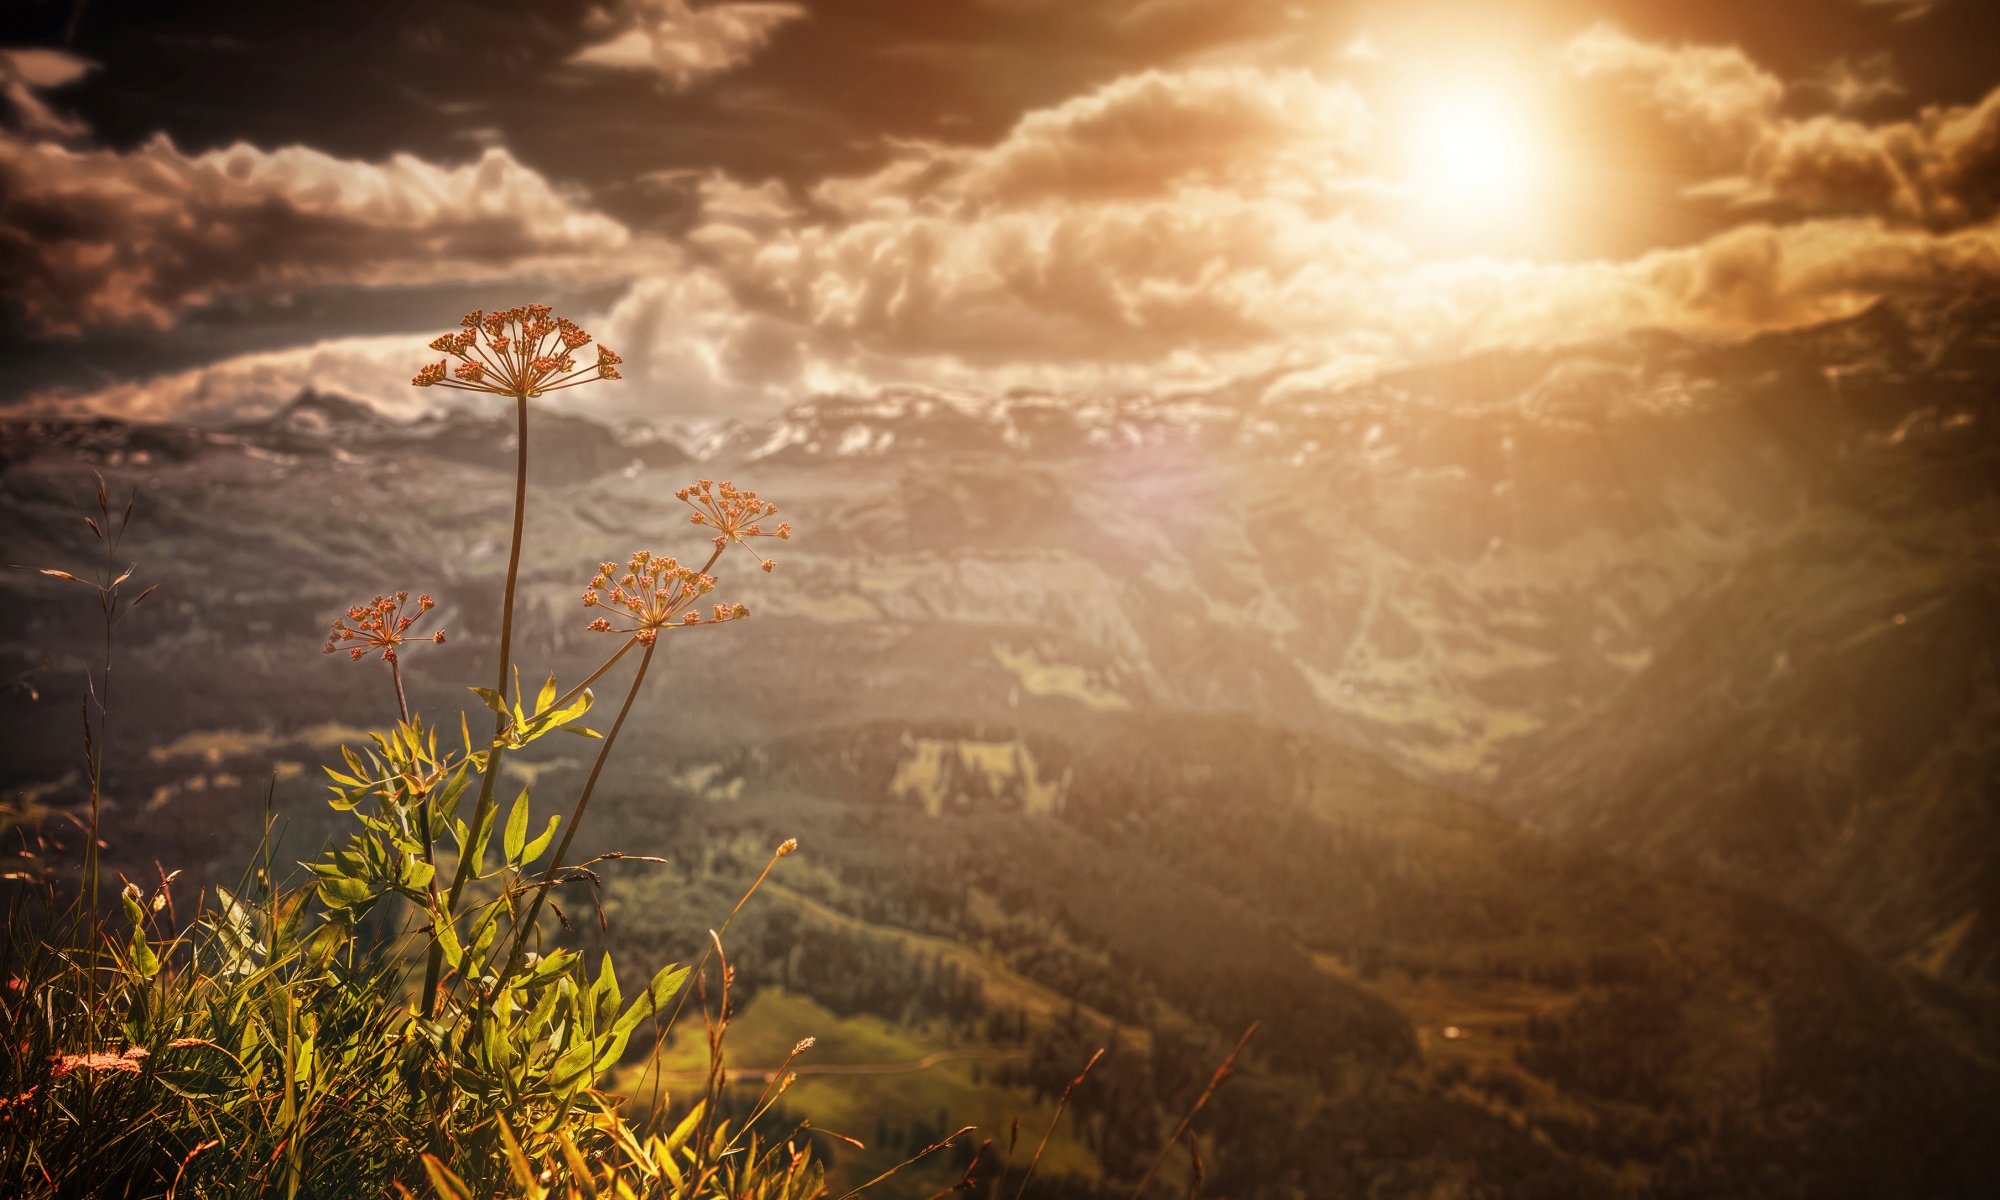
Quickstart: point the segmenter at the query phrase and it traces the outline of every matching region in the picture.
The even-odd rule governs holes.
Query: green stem
[[[541,907],[553,886],[615,742],[645,679],[657,644],[647,644],[629,690],[596,758],[549,865],[544,872],[541,884],[537,886],[525,917],[516,927],[506,969],[500,978],[508,978],[518,966],[528,933],[533,929]]]
[[[505,709],[511,670],[511,645],[517,583],[524,529],[528,456],[528,414],[526,393],[517,391],[517,461],[510,551],[504,589],[496,691]],[[503,755],[502,747],[491,747],[470,828],[476,832],[483,824],[494,805],[494,788]],[[442,969],[442,946],[434,939],[427,959],[422,1011],[427,1018],[434,1012]],[[471,855],[460,853],[441,919],[449,920],[455,912],[470,874]],[[494,737],[496,742],[504,729],[507,715],[496,712]]]

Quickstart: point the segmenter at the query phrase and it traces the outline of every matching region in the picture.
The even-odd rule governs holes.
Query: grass
[[[758,992],[732,1021],[728,1054],[729,1086],[739,1098],[754,1098],[795,1047],[799,1030],[813,1030],[814,1046],[791,1065],[799,1080],[786,1094],[784,1109],[810,1117],[814,1128],[842,1132],[868,1144],[860,1148],[833,1143],[831,1179],[858,1183],[895,1164],[908,1150],[879,1140],[883,1131],[935,1126],[940,1113],[990,1132],[1006,1130],[1016,1120],[1022,1130],[1041,1131],[1054,1119],[1054,1102],[1020,1086],[1001,1086],[990,1076],[993,1068],[1025,1058],[1025,1052],[956,1040],[938,1026],[912,1028],[869,1014],[841,1017],[803,995],[772,986]],[[707,1048],[699,1037],[684,1033],[662,1054],[660,1062],[670,1095],[704,1084],[709,1066]],[[1059,1128],[1044,1155],[1041,1172],[1095,1180],[1100,1172],[1095,1155],[1068,1129]],[[625,1069],[635,1094],[642,1068]],[[942,1175],[936,1167],[923,1176]]]

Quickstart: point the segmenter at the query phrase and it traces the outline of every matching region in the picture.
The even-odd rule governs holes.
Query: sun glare
[[[1431,90],[1411,102],[1403,131],[1404,180],[1420,211],[1415,214],[1430,231],[1453,240],[1467,235],[1516,231],[1531,217],[1547,165],[1534,125],[1520,105],[1502,89]]]

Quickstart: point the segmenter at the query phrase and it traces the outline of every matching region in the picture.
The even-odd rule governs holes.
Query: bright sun
[[[1502,89],[1427,90],[1410,103],[1403,129],[1404,178],[1424,222],[1436,232],[1463,235],[1517,228],[1531,215],[1547,166],[1532,123],[1517,102]]]

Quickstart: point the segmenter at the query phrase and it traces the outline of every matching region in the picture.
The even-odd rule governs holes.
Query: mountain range
[[[801,402],[779,415],[675,434],[535,413],[522,662],[580,676],[598,647],[574,598],[597,560],[689,544],[673,488],[695,474],[732,478],[777,500],[799,531],[774,574],[723,579],[755,619],[673,645],[670,687],[634,715],[649,739],[603,809],[621,833],[694,846],[795,829],[825,856],[768,926],[766,987],[850,1014],[883,1008],[781,951],[803,927],[890,978],[923,937],[966,945],[992,1014],[1032,1008],[1039,1034],[1126,1036],[1155,1073],[1176,1029],[1196,1047],[1257,1015],[1297,1058],[1247,1089],[1239,1110],[1293,1123],[1272,1145],[1308,1146],[1334,1121],[1374,1130],[1304,1194],[1339,1194],[1346,1178],[1487,1195],[1534,1177],[1552,1194],[1880,1195],[1929,1161],[1929,1194],[1977,1194],[1992,1169],[1953,1122],[1996,1096],[2000,791],[2000,296],[1884,301],[1848,319],[1726,344],[1651,334],[1558,351],[1483,354],[1335,387],[1305,383],[1160,396],[969,395],[914,388]],[[9,563],[69,566],[89,469],[143,490],[129,553],[165,585],[123,652],[145,746],[113,783],[155,858],[226,871],[247,833],[226,820],[271,773],[309,836],[307,767],[349,726],[381,719],[387,684],[319,657],[317,632],[347,604],[396,586],[435,592],[451,642],[409,665],[420,705],[457,705],[498,601],[514,431],[504,414],[393,420],[355,399],[307,391],[262,417],[202,428],[46,419],[0,422],[0,512]],[[19,573],[0,581],[8,794],[58,806],[74,790],[71,697],[89,642],[62,595]],[[610,896],[628,942],[671,951],[684,934],[662,896],[699,896],[740,867],[732,849]],[[1219,1162],[1255,1195],[1276,1170],[1242,1128]],[[1120,1119],[1108,1108],[1085,1158],[1117,1179]],[[558,788],[580,765],[559,757],[532,778]],[[1413,1137],[1405,1169],[1378,1142]],[[1829,1083],[1830,1061],[1875,1084]]]

